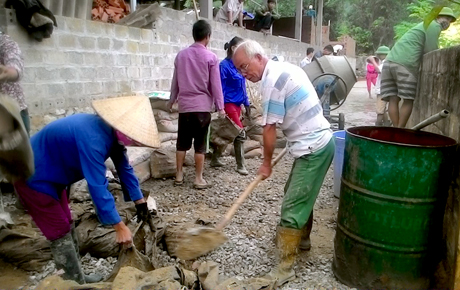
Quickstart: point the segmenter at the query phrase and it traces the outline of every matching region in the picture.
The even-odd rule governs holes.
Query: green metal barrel
[[[333,272],[341,282],[351,287],[370,289],[428,289],[440,256],[444,210],[448,190],[452,177],[453,163],[456,153],[456,141],[450,138],[426,132],[386,127],[355,127],[347,130],[337,227],[334,243],[335,250],[333,264]]]

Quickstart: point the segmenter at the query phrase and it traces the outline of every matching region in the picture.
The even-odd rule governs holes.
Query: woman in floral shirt
[[[7,35],[1,32],[0,33],[0,92],[13,98],[18,102],[21,112],[21,117],[24,123],[24,126],[29,134],[30,128],[30,121],[22,87],[20,86],[19,81],[22,78],[24,65],[23,64],[23,59],[18,44]]]

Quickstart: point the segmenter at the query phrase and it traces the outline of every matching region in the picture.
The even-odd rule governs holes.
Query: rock
[[[56,109],[56,113],[54,113],[58,116],[62,116],[66,114],[66,111],[63,109]]]
[[[57,118],[57,117],[50,115],[46,115],[43,117],[43,121],[45,125],[46,125],[58,119]]]
[[[38,290],[63,290],[72,289],[73,287],[80,286],[77,282],[69,280],[64,280],[59,276],[54,275],[44,279],[44,280],[39,283],[35,289]]]

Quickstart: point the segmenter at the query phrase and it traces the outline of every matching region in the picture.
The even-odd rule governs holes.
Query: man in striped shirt
[[[258,172],[268,179],[272,171],[271,163],[276,141],[276,128],[278,124],[288,141],[288,151],[295,159],[285,190],[281,211],[281,219],[277,231],[276,243],[279,260],[279,265],[269,273],[271,278],[278,279],[278,286],[296,278],[293,268],[298,248],[309,250],[310,246],[309,237],[312,219],[310,220],[314,204],[325,176],[333,158],[335,147],[329,122],[324,118],[321,103],[309,78],[301,68],[289,63],[272,61],[267,58],[262,47],[256,41],[248,40],[238,46],[234,52],[233,61],[236,67],[244,77],[253,82],[261,81],[260,92],[262,97],[263,113],[262,124],[263,128],[264,154],[264,160]]]

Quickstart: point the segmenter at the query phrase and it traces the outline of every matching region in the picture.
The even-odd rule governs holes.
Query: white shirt
[[[240,13],[242,12],[243,8],[243,3],[240,3],[239,0],[227,0],[224,5],[220,8],[215,18],[215,21],[226,23],[228,22],[228,12],[231,11],[233,19],[232,18],[232,23],[236,20],[237,20]]]
[[[312,59],[307,56],[308,57],[306,57],[301,61],[300,66],[302,68],[311,63]]]
[[[379,67],[380,73],[378,75],[374,88],[376,95],[380,95],[381,79],[381,74],[383,67],[383,63],[386,61],[384,60],[380,60]]]
[[[322,105],[313,86],[306,73],[299,67],[289,63],[284,62],[282,63],[269,60],[266,66],[261,80],[260,91],[262,98],[263,115],[262,116],[262,126],[269,124],[279,124],[288,142],[288,148],[290,153],[296,158],[312,153],[326,146],[332,137],[332,131],[329,123],[323,115]]]

